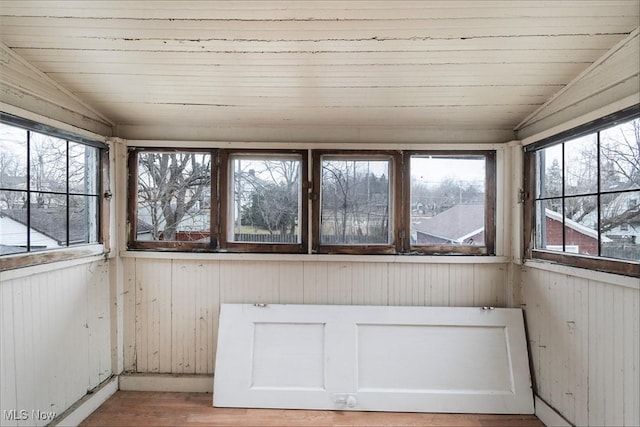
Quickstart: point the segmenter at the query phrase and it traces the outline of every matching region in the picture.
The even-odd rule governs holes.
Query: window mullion
[[[566,253],[566,225],[565,196],[566,168],[565,145],[564,143],[561,144],[562,150],[562,167],[561,165],[562,171],[561,194],[561,208],[562,216],[561,214],[562,222],[562,251]],[[546,222],[546,215],[545,220]]]
[[[27,177],[26,190],[26,204],[27,216],[26,220],[27,234],[27,252],[31,252],[31,131],[27,131],[27,152],[26,173]]]
[[[66,140],[66,192],[65,196],[66,200],[66,246],[68,247],[70,244],[70,190],[69,183],[70,175],[69,171],[70,167],[69,166],[70,162],[69,149],[69,142],[70,141]]]
[[[596,185],[597,191],[596,202],[597,224],[597,246],[598,256],[602,256],[602,247],[601,224],[601,215],[602,217],[601,208],[601,153],[601,132],[597,131],[596,146],[597,172],[596,170],[597,177],[597,181]]]

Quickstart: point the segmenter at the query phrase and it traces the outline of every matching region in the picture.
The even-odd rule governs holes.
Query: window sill
[[[599,272],[625,276],[640,277],[640,263],[628,261],[597,257],[539,250],[533,250],[529,260],[569,267],[577,269],[583,269],[590,272]]]
[[[13,271],[30,267],[40,267],[45,270],[50,270],[58,267],[53,267],[48,264],[65,262],[64,267],[69,263],[74,264],[90,262],[103,257],[108,254],[103,244],[91,244],[89,245],[75,246],[71,248],[67,248],[38,252],[9,255],[0,257],[0,273],[3,280],[8,280],[12,274]]]
[[[640,279],[634,277],[618,274],[593,270],[589,269],[576,267],[538,259],[525,259],[522,269],[534,269],[586,279],[638,290],[640,290]]]
[[[510,258],[503,256],[476,256],[454,255],[369,255],[323,254],[280,254],[258,253],[227,253],[219,252],[205,253],[183,252],[153,251],[138,251],[126,250],[119,253],[121,258],[171,259],[188,260],[233,261],[316,262],[329,262],[394,263],[435,264],[501,264],[510,262]]]

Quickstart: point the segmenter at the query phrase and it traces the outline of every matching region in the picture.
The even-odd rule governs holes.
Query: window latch
[[[519,204],[523,204],[525,201],[526,197],[526,193],[524,189],[519,189],[518,196],[518,202]]]

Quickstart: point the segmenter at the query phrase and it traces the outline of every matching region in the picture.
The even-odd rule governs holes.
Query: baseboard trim
[[[573,425],[567,421],[567,420],[554,409],[538,396],[534,396],[535,414],[538,419],[547,426],[570,427]]]
[[[186,375],[164,374],[123,374],[119,376],[119,386],[120,390],[131,391],[152,391],[175,392],[196,392],[213,393],[213,375]]]
[[[61,414],[48,425],[52,426],[77,426],[114,394],[118,389],[118,377],[114,376],[104,382],[90,394],[86,395],[68,409]]]

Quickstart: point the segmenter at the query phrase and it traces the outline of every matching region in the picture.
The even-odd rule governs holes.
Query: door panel
[[[317,305],[259,305],[224,304],[221,309],[219,338],[214,387],[214,406],[434,412],[533,413],[533,400],[530,382],[522,313],[520,309],[500,309],[424,307],[321,306]]]

